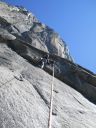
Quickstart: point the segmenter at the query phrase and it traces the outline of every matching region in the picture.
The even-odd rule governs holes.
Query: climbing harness
[[[50,102],[49,115],[48,124],[48,128],[51,128],[52,124],[52,114],[53,102],[53,94],[54,82],[54,63],[53,66],[53,74],[51,87],[51,91]]]

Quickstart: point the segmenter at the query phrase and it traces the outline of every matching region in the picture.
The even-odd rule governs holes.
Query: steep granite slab
[[[9,48],[4,44],[2,44],[4,43],[0,44],[0,63],[0,76],[0,128],[4,128],[2,127],[9,128],[32,128],[47,128],[48,124],[49,102],[50,96],[50,92],[52,81],[52,76],[47,73],[39,68],[34,66],[30,64],[16,53]],[[53,112],[56,113],[56,116],[53,115],[52,127],[59,128],[64,128],[62,127],[69,128],[82,128],[80,127],[84,128],[86,127],[91,128],[95,128],[96,126],[96,120],[95,122],[96,114],[96,106],[83,97],[82,95],[67,85],[60,81],[56,79],[55,79],[54,83]],[[10,64],[5,64],[8,62]]]

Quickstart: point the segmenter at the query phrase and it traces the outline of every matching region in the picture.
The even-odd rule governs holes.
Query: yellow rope
[[[48,124],[48,128],[51,128],[52,126],[52,114],[53,102],[53,93],[54,81],[54,63],[53,65],[53,75],[51,87],[51,93],[50,100],[50,104],[49,117]]]

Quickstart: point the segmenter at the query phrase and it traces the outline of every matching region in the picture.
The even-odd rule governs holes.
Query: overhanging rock
[[[74,88],[82,94],[88,99],[92,102],[96,104],[96,75],[90,71],[84,68],[79,65],[72,62],[66,59],[60,57],[53,54],[49,54],[50,56],[50,60],[54,60],[55,64],[54,66],[55,70],[55,77],[71,86],[72,87]],[[38,66],[38,62],[40,59],[42,57],[47,54],[47,53],[36,48],[35,48],[29,44],[30,43],[25,42],[17,37],[17,38],[14,42],[10,41],[8,42],[8,46],[10,47],[19,54],[26,59],[31,63],[35,65],[36,66]],[[49,65],[45,66],[44,70],[50,74],[52,74],[52,66],[47,66]]]

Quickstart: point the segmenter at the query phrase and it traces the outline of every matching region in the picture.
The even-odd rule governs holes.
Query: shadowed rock
[[[55,62],[54,66],[55,72],[53,97],[52,126],[54,128],[96,128],[96,120],[95,122],[96,114],[96,78],[95,74],[79,65],[74,63],[66,44],[65,43],[54,30],[43,24],[37,20],[35,16],[25,9],[26,8],[12,6],[2,2],[0,2],[0,128],[48,128],[48,121],[50,104],[50,100],[52,79],[52,65],[46,65],[43,70],[38,67],[38,63],[41,57],[49,53],[49,58]]]
[[[1,28],[0,29],[0,37],[4,40],[15,40],[16,38],[16,37],[8,32],[8,31]]]

